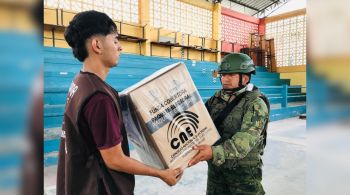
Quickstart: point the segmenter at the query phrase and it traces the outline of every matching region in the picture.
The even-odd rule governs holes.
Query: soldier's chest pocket
[[[216,107],[212,108],[210,114],[213,119],[215,119],[219,117],[219,116],[224,110],[226,106],[224,105],[217,105]]]

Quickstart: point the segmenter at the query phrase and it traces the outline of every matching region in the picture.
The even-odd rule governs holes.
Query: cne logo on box
[[[197,131],[199,122],[198,117],[198,115],[192,112],[188,111],[184,111],[177,114],[173,117],[172,121],[168,124],[167,138],[170,145],[174,150],[179,148],[181,144],[183,144],[193,136],[194,136]]]

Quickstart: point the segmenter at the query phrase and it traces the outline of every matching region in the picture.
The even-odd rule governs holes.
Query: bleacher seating
[[[74,76],[81,68],[82,63],[74,58],[70,49],[46,47],[44,49],[44,138],[44,160],[45,166],[48,166],[57,164],[57,156],[59,144],[60,127],[62,122],[66,96],[69,86]],[[219,79],[211,77],[211,71],[217,69],[217,63],[213,62],[197,61],[136,55],[123,53],[120,58],[118,67],[111,69],[106,81],[117,90],[121,91],[163,67],[181,61],[185,63],[204,102],[215,93],[221,86]],[[302,86],[297,86],[287,87],[291,84],[289,79],[280,79],[279,73],[268,73],[265,67],[257,67],[257,74],[252,77],[252,82],[260,88],[263,93],[268,97],[272,105],[270,120],[272,121],[299,115],[306,112],[305,99],[306,101],[306,94],[302,92]],[[288,106],[288,103],[294,105],[296,106]]]

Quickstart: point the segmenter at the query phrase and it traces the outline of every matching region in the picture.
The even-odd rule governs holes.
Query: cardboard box
[[[188,163],[197,152],[192,150],[193,145],[213,145],[220,137],[214,124],[199,94],[187,69],[183,63],[177,63],[163,68],[134,85],[126,89],[120,93],[122,108],[123,118],[128,137],[135,147],[137,152],[144,163],[157,168],[186,168]]]

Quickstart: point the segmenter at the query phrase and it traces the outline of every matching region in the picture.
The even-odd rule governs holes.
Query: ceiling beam
[[[256,15],[261,12],[265,11],[265,10],[273,5],[280,3],[282,2],[279,0],[274,0],[276,1],[271,0],[272,3],[269,4],[263,8],[259,10],[255,13],[254,12],[253,16]]]
[[[269,5],[269,3],[271,0],[268,1],[264,0],[265,1],[260,1],[260,2],[253,5],[259,10],[261,10],[261,7],[265,7],[268,3]]]
[[[246,4],[240,1],[234,0],[228,0],[232,2],[240,5],[251,9],[256,11],[258,12],[260,11],[256,8]]]

